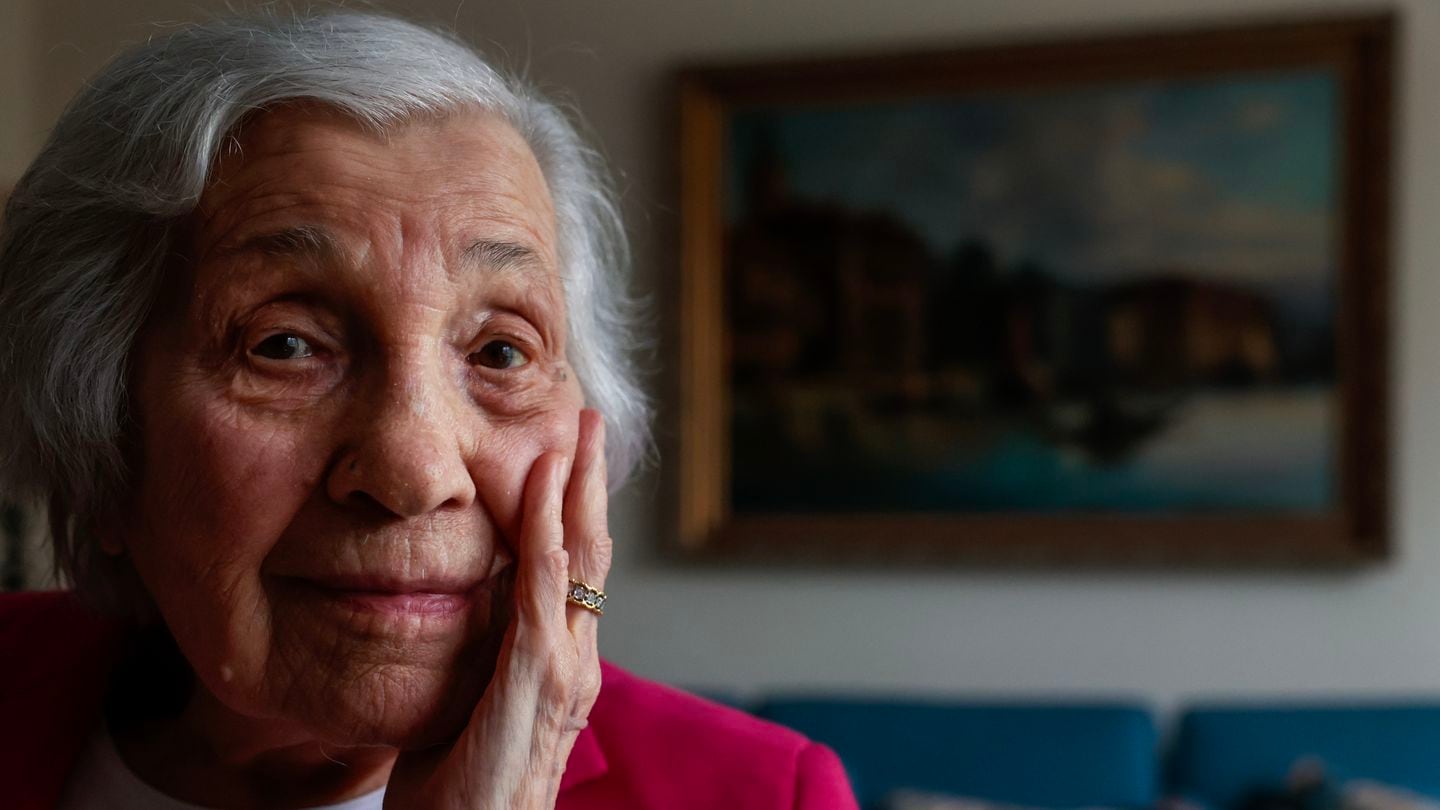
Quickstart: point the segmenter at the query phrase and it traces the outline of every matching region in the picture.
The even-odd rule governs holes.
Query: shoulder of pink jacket
[[[841,765],[833,753],[798,733],[743,712],[634,675],[612,664],[604,663],[602,691],[591,714],[589,731],[605,763],[604,771],[562,793],[561,810],[567,805],[596,807],[781,808],[844,810],[855,805]]]
[[[67,591],[0,593],[0,699],[0,717],[5,718],[5,733],[0,736],[0,784],[6,785],[6,806],[20,808],[55,806],[74,763],[97,720],[118,638],[115,628]]]

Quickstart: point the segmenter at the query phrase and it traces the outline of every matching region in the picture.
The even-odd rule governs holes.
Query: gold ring
[[[603,615],[603,609],[608,597],[606,593],[586,583],[572,578],[568,580],[569,586],[566,595],[566,601],[585,609],[597,615]]]

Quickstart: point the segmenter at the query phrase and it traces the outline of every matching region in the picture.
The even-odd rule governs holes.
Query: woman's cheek
[[[561,385],[550,390],[543,404],[517,416],[486,417],[471,446],[467,465],[476,487],[492,516],[510,538],[519,538],[525,483],[536,460],[544,453],[554,451],[572,458],[578,437],[578,422],[582,399],[577,385]]]
[[[152,443],[155,465],[147,476],[151,518],[161,518],[153,533],[156,542],[179,544],[164,555],[174,560],[189,560],[190,576],[212,587],[237,588],[241,582],[258,576],[260,565],[306,499],[319,475],[311,468],[314,459],[326,457],[322,450],[306,448],[321,436],[295,420],[261,419],[232,403],[211,400],[189,411],[188,418],[173,419],[148,432],[159,440]]]
[[[304,500],[308,494],[307,490],[319,476],[318,466],[327,456],[323,446],[329,436],[323,420],[306,419],[294,414],[280,415],[225,403],[211,410],[199,447],[204,447],[213,477],[225,486],[227,500],[248,505],[246,511],[253,510],[258,503],[268,503],[276,507]]]

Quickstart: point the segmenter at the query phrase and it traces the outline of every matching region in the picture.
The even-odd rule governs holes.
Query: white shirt
[[[182,802],[168,796],[141,780],[122,760],[107,729],[102,726],[90,739],[67,783],[58,810],[207,810],[199,806]],[[384,787],[338,804],[324,805],[313,810],[383,810]]]

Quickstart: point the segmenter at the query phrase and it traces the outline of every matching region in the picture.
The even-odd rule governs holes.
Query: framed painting
[[[1382,557],[1387,549],[1388,409],[1387,289],[1393,19],[1376,16],[958,50],[686,69],[680,73],[681,241],[677,535],[684,550],[729,558],[1061,564],[1345,564]]]

